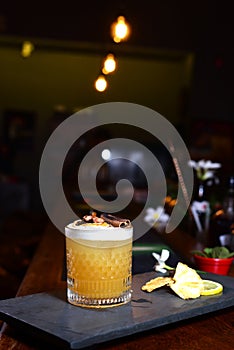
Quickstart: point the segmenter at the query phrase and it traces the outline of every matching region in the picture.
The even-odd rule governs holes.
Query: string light
[[[99,75],[95,82],[95,87],[97,91],[102,92],[106,90],[108,83],[107,85],[107,81],[104,75]]]
[[[130,32],[130,27],[126,20],[124,16],[120,16],[116,19],[118,20],[112,24],[111,27],[111,36],[116,43],[127,40],[129,38]]]
[[[103,67],[102,70],[103,74],[108,74],[114,72],[116,69],[116,62],[115,58],[113,54],[109,53],[106,57],[104,61]]]

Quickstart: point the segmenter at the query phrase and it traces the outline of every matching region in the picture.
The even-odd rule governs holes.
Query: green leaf
[[[222,247],[222,249],[220,251],[219,257],[222,258],[227,258],[229,256],[230,252],[229,251],[226,247]]]
[[[204,247],[204,253],[205,253],[207,257],[213,257],[213,249],[211,248],[206,247],[205,249]]]
[[[228,249],[225,247],[214,247],[213,250],[213,257],[218,258],[226,258],[228,257],[230,253]]]
[[[219,258],[221,253],[221,247],[214,247],[212,250],[212,254],[211,252],[212,258]]]
[[[207,256],[204,252],[196,250],[194,250],[191,252],[195,255],[206,257],[207,257]]]

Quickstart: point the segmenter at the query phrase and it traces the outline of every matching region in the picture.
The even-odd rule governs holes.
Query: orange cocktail
[[[66,227],[67,276],[68,301],[73,304],[82,306],[93,307],[98,307],[118,305],[130,301],[131,295],[131,280],[132,276],[131,272],[132,264],[132,235],[133,231],[132,226],[122,228],[120,227],[113,227],[106,224],[100,225],[86,223],[79,225],[71,224]]]

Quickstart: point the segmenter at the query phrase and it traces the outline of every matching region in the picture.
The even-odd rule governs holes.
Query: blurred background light
[[[105,149],[103,150],[101,155],[104,160],[109,160],[111,157],[111,153],[109,149]]]
[[[106,57],[103,65],[102,71],[104,74],[108,74],[114,72],[116,69],[116,63],[115,56],[113,54],[109,53]]]
[[[118,20],[112,24],[111,27],[111,36],[113,40],[117,43],[119,43],[128,39],[130,34],[130,27],[126,20],[124,16],[120,16],[116,19]]]
[[[23,58],[27,58],[31,56],[32,52],[34,49],[34,45],[29,41],[24,41],[22,45],[21,51],[21,55]]]
[[[96,81],[95,82],[95,87],[97,91],[102,92],[106,90],[108,83],[107,85],[107,81],[104,75],[99,75]]]

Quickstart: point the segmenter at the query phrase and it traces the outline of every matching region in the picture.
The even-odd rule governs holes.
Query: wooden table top
[[[119,339],[103,344],[95,346],[95,349],[114,350],[124,350],[139,349],[150,350],[154,349],[187,350],[211,350],[229,350],[233,348],[234,340],[234,308],[229,308],[224,310],[213,313],[209,315],[205,315],[164,327],[143,332]],[[62,279],[64,255],[64,236],[51,224],[49,224],[43,236],[33,259],[18,291],[17,296],[22,296],[62,288],[66,288],[66,283]],[[34,350],[43,349],[47,349],[46,344],[39,344],[38,340],[29,335],[23,335],[14,328],[4,323],[1,332],[0,349]],[[170,245],[173,250],[191,260],[190,250],[198,247],[196,240],[189,235],[179,230],[174,233],[164,236],[165,242]],[[233,265],[229,275],[234,277],[234,267]]]

